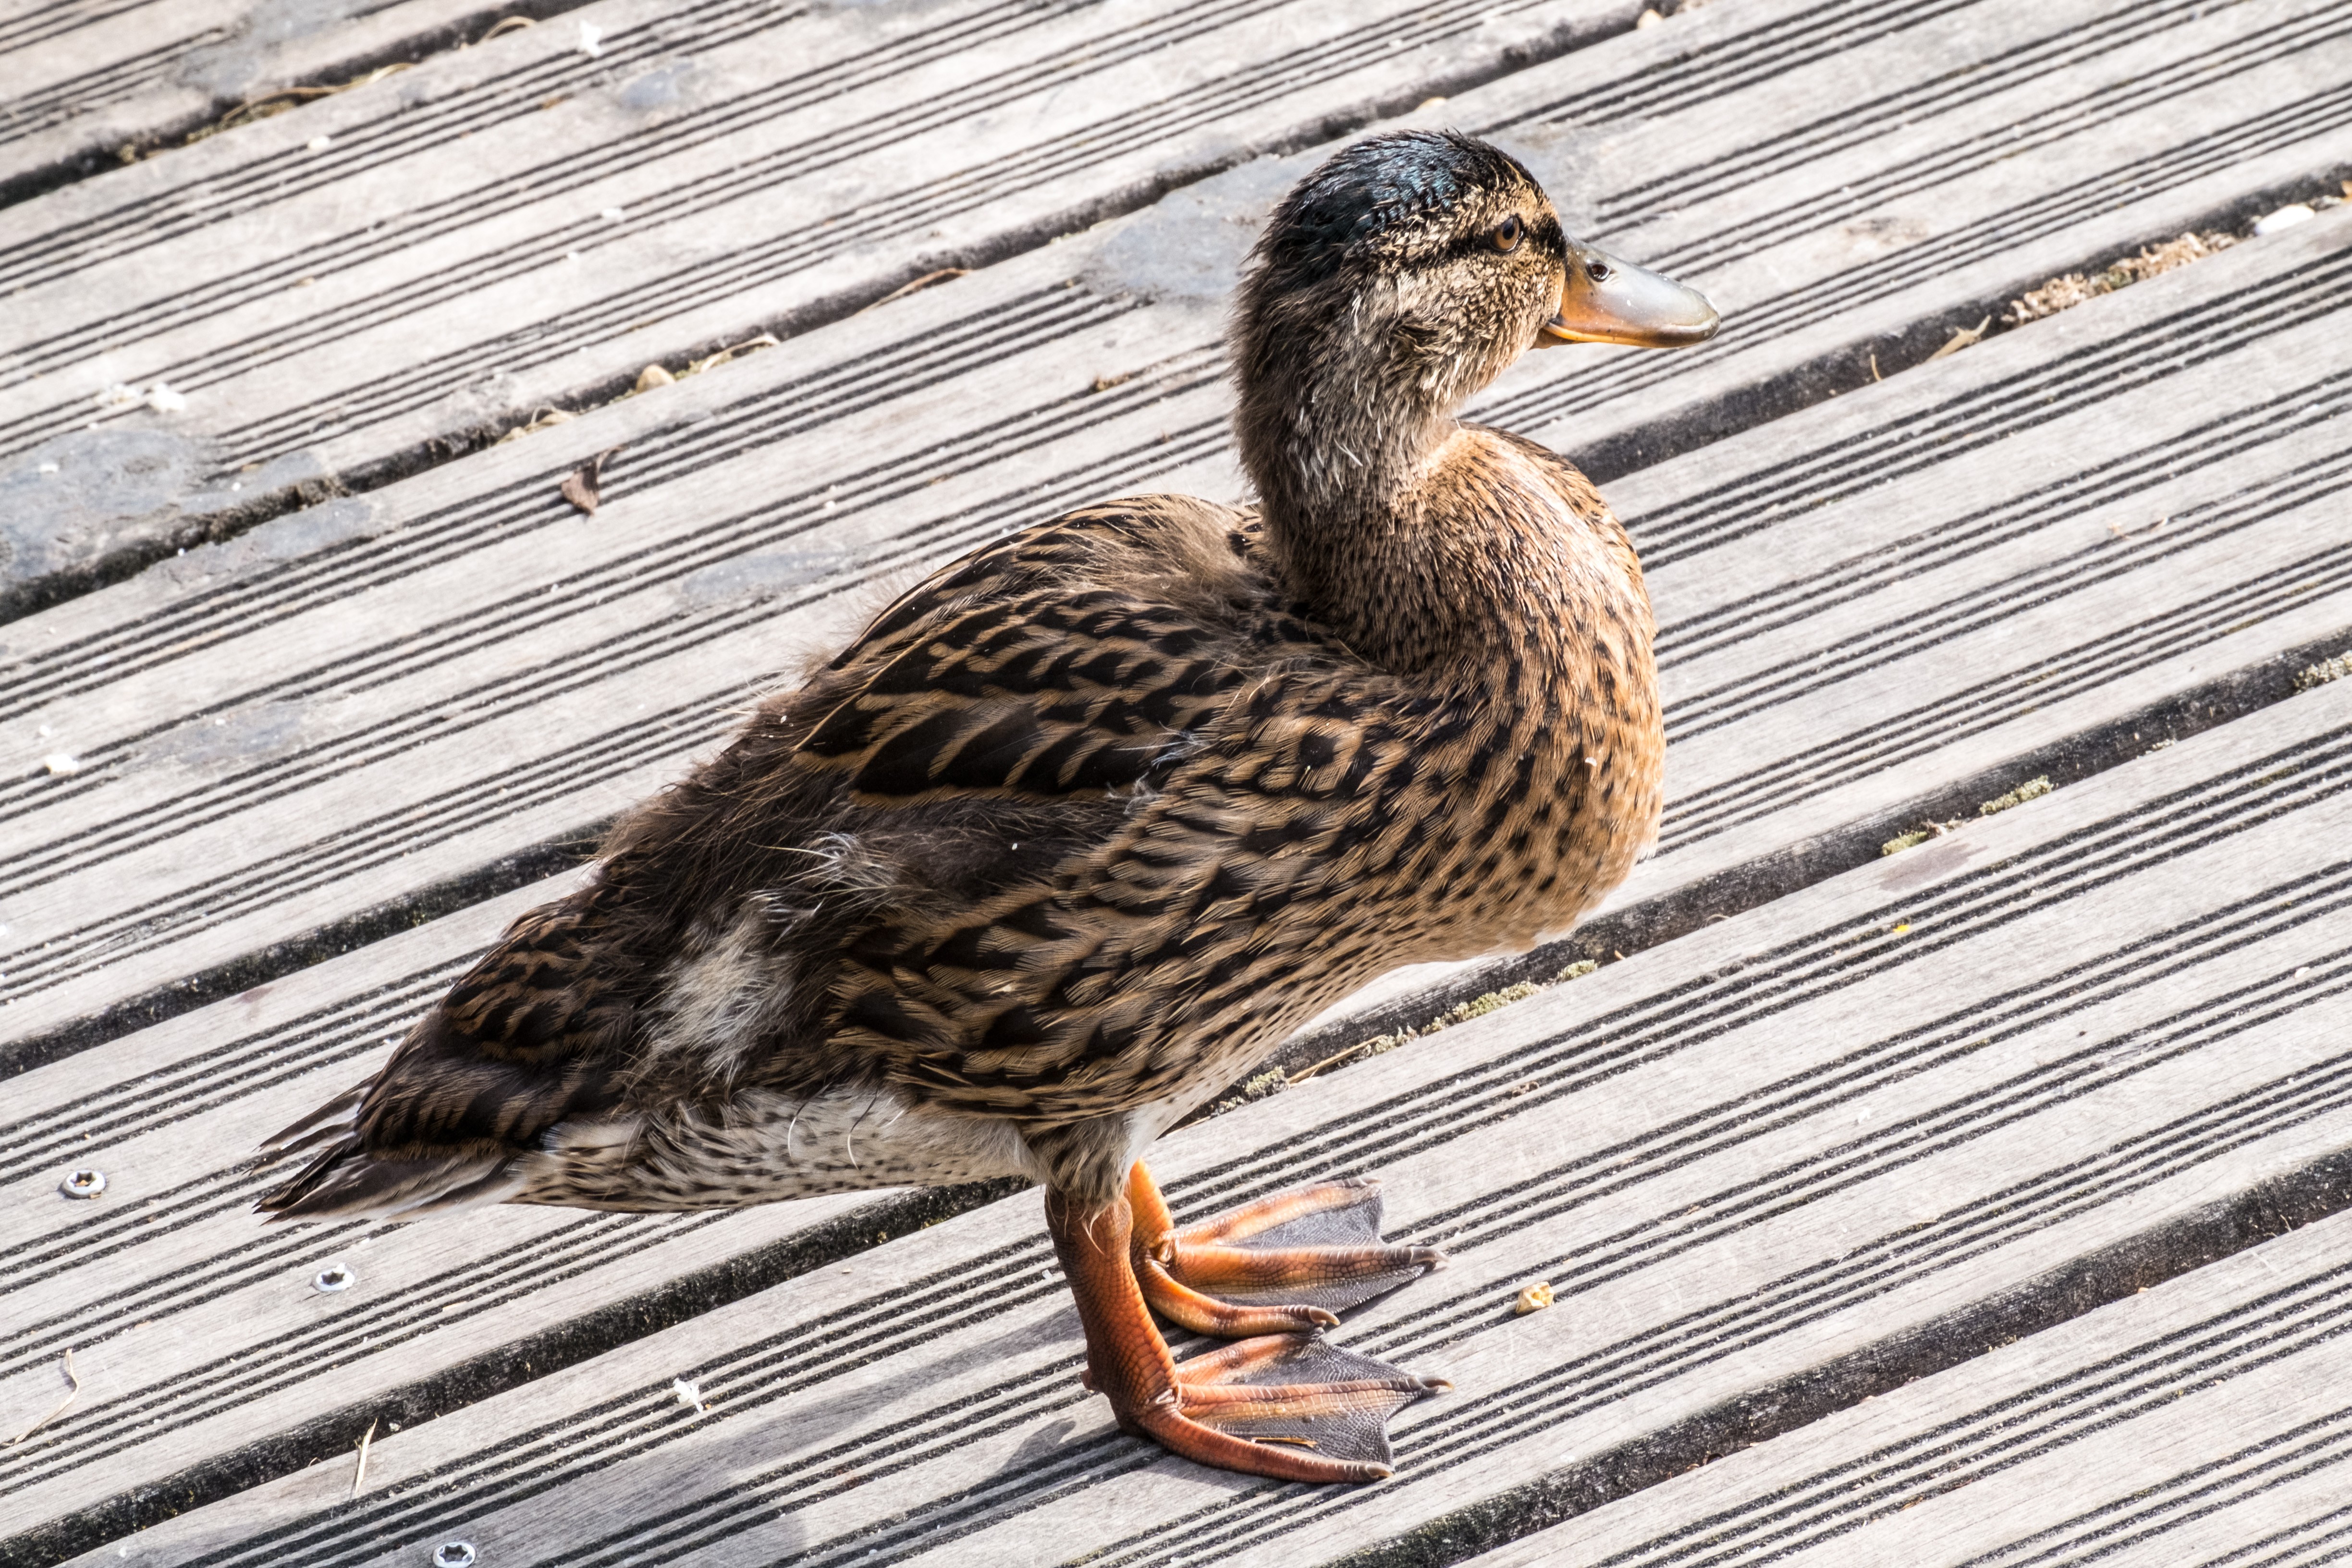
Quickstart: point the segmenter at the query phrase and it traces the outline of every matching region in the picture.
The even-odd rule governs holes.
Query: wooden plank
[[[242,0],[32,0],[0,11],[0,203],[108,169],[179,141],[239,106],[269,102],[289,89],[340,85],[373,69],[478,40],[504,16],[543,17],[565,8],[562,0],[298,0],[292,4]]]
[[[1148,201],[1166,188],[1269,148],[1288,149],[1632,23],[1638,0],[948,0],[940,5],[788,7],[764,0],[604,0],[556,21],[19,206],[0,279],[0,457],[55,463],[50,511],[61,489],[86,512],[57,537],[23,542],[7,570],[22,582],[89,572],[94,563],[195,542],[357,476],[369,482],[467,448],[554,404],[623,391],[646,364],[851,310],[940,268],[978,265]]]
[[[747,697],[804,649],[841,637],[902,574],[1058,508],[1143,485],[1232,494],[1216,364],[1205,349],[1163,355],[1160,324],[1215,312],[1202,300],[1112,306],[1052,283],[1035,258],[1005,268],[990,314],[928,294],[807,341],[809,361],[757,391],[690,382],[662,409],[614,409],[379,493],[320,508],[11,627],[7,746],[28,773],[0,788],[0,845],[18,874],[0,910],[0,1042],[41,1040],[207,973],[247,974],[253,956],[567,837],[656,788],[724,735]],[[1831,833],[1900,828],[1905,813],[2078,736],[2345,634],[2352,616],[2326,519],[2341,516],[2343,473],[2309,435],[2341,428],[2346,212],[2337,213],[1624,480],[1613,491],[1650,563],[1675,738],[1666,846],[1628,896],[1654,899]],[[583,520],[552,493],[565,470],[625,434],[602,511]],[[2184,444],[2227,458],[2183,468]]]
[[[937,1226],[373,1445],[367,1492],[352,1500],[350,1467],[328,1463],[146,1529],[136,1540],[143,1562],[206,1564],[411,1563],[437,1542],[466,1539],[494,1562],[1272,1563],[1339,1556],[1741,1397],[1765,1402],[1845,1355],[2033,1288],[2058,1266],[2254,1194],[2352,1148],[2352,682],[2335,682],[1990,819],[1397,1051],[1172,1135],[1154,1161],[1181,1215],[1199,1215],[1308,1177],[1380,1173],[1392,1235],[1447,1247],[1451,1267],[1360,1311],[1339,1334],[1348,1344],[1452,1378],[1456,1392],[1414,1405],[1395,1423],[1398,1475],[1375,1488],[1302,1489],[1199,1469],[1122,1435],[1076,1383],[1080,1340],[1030,1194]],[[1529,1279],[1550,1279],[1559,1304],[1520,1317],[1508,1305]]]
[[[1629,1568],[1686,1563],[1834,1565],[1999,1563],[2008,1568],[2096,1561],[2129,1568],[2219,1568],[2226,1563],[2315,1563],[2338,1559],[2352,1536],[2352,1220],[2339,1215],[1822,1421],[1814,1426],[1471,1560],[1475,1568],[1526,1568],[1570,1561]]]

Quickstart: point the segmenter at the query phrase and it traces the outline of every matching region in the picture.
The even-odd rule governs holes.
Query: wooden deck
[[[2346,1542],[2341,1267],[2352,1199],[2352,681],[2322,679],[2352,647],[2352,0],[1706,0],[1645,27],[1621,0],[772,4],[116,5],[0,6],[1,195],[0,430],[0,1444],[71,1404],[0,1454],[0,1563],[417,1563],[462,1541],[482,1563],[1821,1563],[2323,1562]],[[1392,977],[1283,1047],[1292,1072],[1375,1037],[1381,1047],[1172,1134],[1154,1164],[1184,1215],[1328,1173],[1381,1175],[1391,1235],[1446,1246],[1454,1265],[1352,1315],[1338,1337],[1456,1384],[1401,1416],[1391,1482],[1319,1492],[1201,1470],[1118,1435],[1076,1379],[1080,1346],[1033,1192],[881,1193],[694,1217],[502,1210],[408,1226],[259,1226],[256,1141],[361,1075],[508,919],[564,886],[597,825],[723,742],[742,702],[908,574],[1058,508],[1146,487],[1236,496],[1220,341],[1225,291],[1270,200],[1349,133],[1389,121],[1462,126],[1519,151],[1580,233],[1706,289],[1727,325],[1703,351],[1532,355],[1473,410],[1587,461],[1642,546],[1660,617],[1671,795],[1661,850],[1586,931],[1542,952]],[[2192,230],[2238,236],[2291,200],[2316,216],[1970,346],[1966,333],[2037,285]],[[296,110],[180,142],[278,87],[322,85]],[[614,448],[593,518],[557,494],[574,466]]]

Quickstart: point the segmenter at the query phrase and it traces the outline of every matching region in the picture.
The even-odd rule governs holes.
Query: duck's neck
[[[1525,463],[1500,460],[1494,437],[1461,426],[1451,414],[1454,400],[1412,384],[1370,384],[1349,374],[1317,374],[1315,366],[1259,363],[1260,375],[1244,389],[1239,428],[1244,463],[1258,489],[1268,546],[1286,584],[1305,610],[1375,663],[1402,671],[1480,662],[1538,606],[1519,599],[1551,600],[1558,552],[1541,538],[1559,501]]]

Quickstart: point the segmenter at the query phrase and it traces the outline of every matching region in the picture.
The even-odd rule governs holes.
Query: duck
[[[1328,1178],[1180,1227],[1145,1165],[1148,1148],[1314,1016],[1393,967],[1525,948],[1564,932],[1626,877],[1660,822],[1664,745],[1649,605],[1635,550],[1591,482],[1535,441],[1458,418],[1461,406],[1528,351],[1579,342],[1678,347],[1712,336],[1717,315],[1701,294],[1570,237],[1536,177],[1506,150],[1462,132],[1402,130],[1356,140],[1313,170],[1275,207],[1243,269],[1229,333],[1238,456],[1256,499],[1241,506],[1165,493],[1113,499],[1024,528],[940,569],[886,605],[848,646],[759,702],[726,749],[618,820],[575,890],[521,916],[408,1032],[382,1070],[270,1140],[264,1155],[294,1169],[256,1205],[275,1220],[399,1218],[497,1202],[629,1211],[724,1208],[864,1188],[1023,1178],[1036,1184],[1087,1346],[1086,1378],[1122,1428],[1200,1464],[1290,1481],[1363,1483],[1391,1473],[1389,1417],[1444,1384],[1333,1344],[1337,1314],[1444,1264],[1436,1248],[1383,1242],[1376,1180]],[[1160,1322],[1231,1342],[1177,1362]]]

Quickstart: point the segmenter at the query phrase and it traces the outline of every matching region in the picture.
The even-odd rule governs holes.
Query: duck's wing
[[[1270,584],[1253,555],[1255,516],[1181,497],[1149,497],[1083,510],[960,563],[901,596],[833,665],[854,682],[797,743],[807,763],[844,778],[859,802],[899,808],[949,799],[1055,797],[1128,791],[1153,784],[1286,640],[1320,643],[1323,634],[1272,608]]]
[[[1379,961],[1360,953],[1327,963],[1315,942],[1353,940],[1323,891],[1349,886],[1349,865],[1415,831],[1411,792],[1433,788],[1440,770],[1415,763],[1416,697],[1279,602],[1255,566],[1247,584],[1227,583],[1207,606],[1166,577],[1076,574],[1036,588],[1007,574],[979,592],[945,580],[903,600],[869,634],[886,647],[800,742],[803,754],[843,777],[879,817],[946,801],[1070,802],[1110,794],[1127,805],[1043,877],[1006,879],[970,903],[909,904],[879,920],[843,951],[830,1040],[845,1058],[873,1063],[927,1104],[1023,1120],[1034,1149],[1054,1124],[1111,1115],[1181,1093],[1265,1030],[1281,1026],[1311,989]]]

